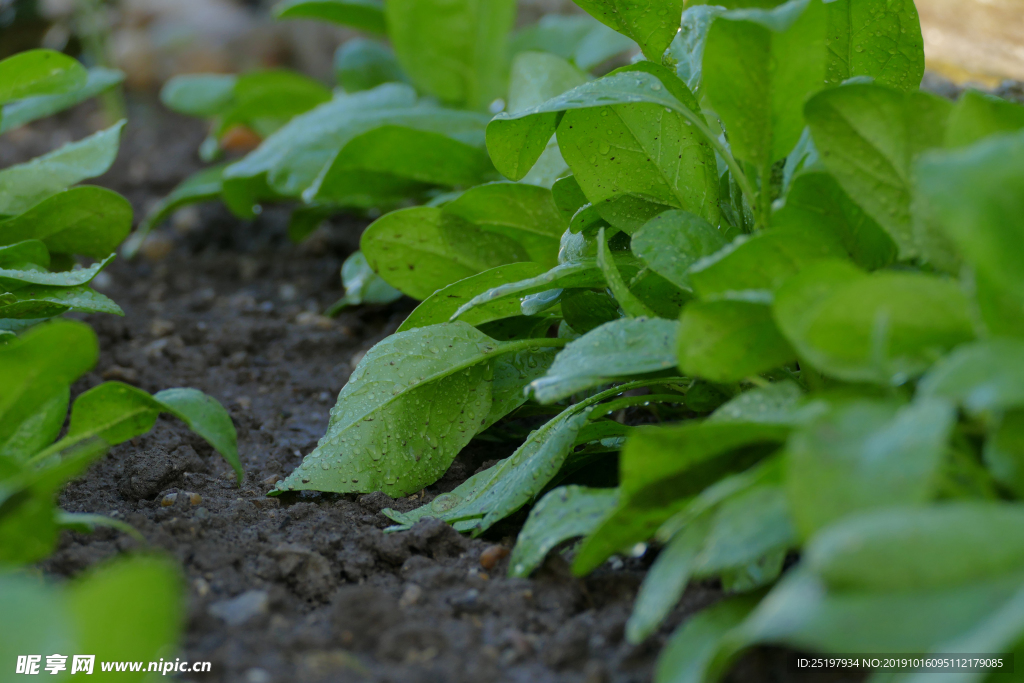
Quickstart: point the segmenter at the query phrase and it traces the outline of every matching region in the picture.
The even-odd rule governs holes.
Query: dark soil
[[[348,496],[308,494],[266,498],[276,479],[290,472],[323,434],[334,399],[364,351],[396,329],[414,302],[348,310],[332,321],[316,315],[340,296],[339,266],[356,247],[363,222],[341,219],[298,247],[285,238],[287,211],[270,207],[254,223],[239,222],[218,205],[185,212],[148,244],[144,259],[115,262],[95,285],[125,308],[126,318],[90,316],[103,348],[98,367],[73,388],[77,394],[105,380],[122,380],[151,392],[180,385],[197,388],[219,399],[235,420],[246,481],[238,487],[231,470],[208,445],[172,419],[161,419],[151,433],[115,448],[60,497],[65,510],[106,514],[129,522],[153,547],[179,560],[189,590],[183,659],[213,662],[212,673],[192,676],[195,681],[389,681],[396,682],[567,681],[593,683],[652,680],[657,654],[676,624],[721,596],[714,584],[692,586],[661,632],[639,647],[626,644],[622,633],[637,589],[653,557],[612,561],[584,580],[570,577],[566,560],[556,554],[530,580],[506,578],[507,558],[489,562],[514,543],[514,525],[481,540],[466,539],[439,521],[426,519],[404,534],[384,534],[383,506],[410,509],[457,485],[485,462],[507,455],[512,447],[474,442],[439,484],[395,502],[383,494]],[[141,211],[197,166],[194,153],[204,133],[200,125],[162,112],[155,104],[134,102],[132,120],[117,166],[102,182],[127,195]],[[71,577],[97,562],[143,547],[124,534],[105,529],[90,535],[67,532],[42,570],[58,577]],[[77,139],[97,114],[83,110],[11,136],[1,160],[5,164],[52,148],[71,129]],[[781,651],[762,650],[747,656],[732,674],[736,681],[795,681]]]

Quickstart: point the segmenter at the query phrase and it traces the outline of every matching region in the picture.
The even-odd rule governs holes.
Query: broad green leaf
[[[73,405],[67,434],[61,442],[76,442],[97,438],[110,445],[120,444],[150,430],[161,412],[171,413],[183,421],[194,432],[213,446],[236,471],[240,482],[243,474],[237,453],[237,439],[231,419],[223,407],[213,399],[195,389],[169,389],[152,396],[144,391],[120,382],[107,382],[78,395]]]
[[[693,561],[693,570],[695,577],[716,576],[726,571],[743,569],[768,553],[784,552],[797,544],[797,536],[784,490],[779,485],[759,485],[726,500],[713,515],[703,545]]]
[[[1024,410],[1014,409],[1006,412],[995,429],[991,430],[985,443],[983,454],[985,464],[993,479],[1019,497],[1024,496]]]
[[[617,193],[645,190],[658,193],[652,198],[691,196],[704,198],[692,206],[676,206],[699,214],[705,209],[713,223],[717,223],[717,174],[710,147],[700,133],[688,131],[695,127],[710,132],[696,102],[677,78],[678,87],[665,84],[657,74],[672,82],[661,70],[647,63],[633,66],[580,86],[531,109],[497,116],[487,125],[487,146],[497,170],[512,180],[522,179],[537,161],[554,133],[565,123],[563,113],[568,110],[581,111],[598,108],[596,115],[599,120],[608,120],[615,111],[616,129],[627,138],[634,137],[633,125],[639,135],[653,145],[652,152],[662,148],[654,139],[656,126],[643,113],[659,112],[653,120],[664,120],[678,141],[687,143],[687,160],[701,165],[708,176],[694,186],[677,184],[677,175],[671,171],[673,159],[653,157],[631,157],[647,171],[639,175],[636,168],[622,168],[623,158],[619,157],[617,166],[611,158],[612,139],[605,140],[609,153],[602,154],[600,141],[591,154],[579,151],[573,158],[581,158],[588,168],[588,180],[575,178],[591,202],[611,197],[606,186],[610,179],[614,181]],[[701,170],[682,162],[676,152],[675,165],[692,171]],[[678,182],[692,182],[700,177],[688,172]],[[658,184],[659,179],[672,179],[672,186]],[[584,138],[573,142],[586,146],[589,142]],[[600,117],[600,111],[610,112],[608,117]],[[597,167],[605,168],[604,176],[598,173]],[[685,126],[686,120],[696,126]]]
[[[169,412],[184,422],[191,430],[209,443],[234,468],[239,483],[243,480],[244,474],[237,451],[237,433],[230,416],[220,403],[211,397],[197,390],[189,388],[177,388],[163,390],[153,395],[153,400],[158,403],[162,411]]]
[[[774,316],[779,328],[802,358],[826,373],[845,380],[898,384],[922,373],[949,349],[974,337],[967,299],[956,282],[923,273],[888,271],[865,275],[850,264],[839,261],[823,261],[812,265],[786,283],[775,295]]]
[[[774,292],[787,280],[813,262],[824,259],[845,257],[846,253],[836,236],[825,226],[803,226],[760,231],[753,236],[742,235],[723,248],[691,265],[687,274],[695,294],[705,299],[745,290]]]
[[[74,287],[46,286],[30,285],[16,290],[8,295],[0,295],[0,319],[34,319],[49,318],[71,311],[86,313],[103,313],[123,316],[124,312],[117,304],[107,297],[84,285]]]
[[[32,285],[40,285],[58,287],[74,287],[87,284],[112,261],[115,255],[111,254],[105,259],[96,263],[90,267],[63,272],[52,273],[40,270],[29,270],[13,268],[0,268],[0,289],[5,288],[9,291],[14,291]]]
[[[664,428],[640,427],[631,431],[620,456],[620,505],[583,544],[573,563],[573,572],[578,575],[587,574],[613,555],[653,537],[661,525],[689,504],[691,498],[725,475],[746,469],[785,439],[789,431],[788,426],[747,423],[718,423],[694,421]]]
[[[607,323],[571,342],[560,352],[546,375],[530,383],[530,390],[539,402],[552,403],[584,390],[614,381],[619,378],[672,369],[675,365],[674,343],[678,322],[657,318],[626,318]]]
[[[462,305],[477,295],[498,286],[539,276],[545,271],[541,266],[531,261],[524,261],[496,267],[458,281],[438,290],[425,299],[409,316],[395,332],[402,332],[416,328],[447,322]],[[491,321],[520,315],[520,303],[518,298],[508,298],[474,309],[458,319],[475,326]]]
[[[422,300],[442,288],[476,274],[507,263],[529,260],[529,255],[519,243],[503,235],[487,232],[462,219],[432,207],[417,207],[392,212],[373,223],[363,234],[360,247],[371,267],[390,284],[409,296]]]
[[[21,409],[43,402],[62,386],[67,387],[92,368],[98,359],[98,345],[95,333],[85,323],[63,320],[37,326],[16,339],[0,346],[0,382],[5,387],[0,396],[0,430],[28,419],[29,413],[23,413]],[[34,393],[43,388],[43,399]],[[0,435],[7,435],[1,430]]]
[[[774,369],[794,359],[795,355],[793,349],[780,332],[773,319],[771,307],[760,302],[722,299],[714,301],[691,302],[684,308],[680,323],[677,349],[679,365],[684,374],[700,377],[717,382],[733,382]]]
[[[124,75],[121,71],[100,67],[95,67],[88,70],[87,80],[83,86],[62,94],[41,95],[7,103],[2,107],[2,119],[0,119],[0,133],[16,128],[38,119],[60,112],[106,91],[122,83]]]
[[[683,12],[680,30],[673,39],[666,56],[675,61],[676,73],[692,92],[699,96],[703,90],[702,70],[704,53],[708,32],[714,19],[726,11],[723,7],[709,5],[693,5]]]
[[[37,49],[19,53],[0,61],[0,104],[35,96],[64,94],[84,86],[87,79],[87,71],[77,60],[52,50]]]
[[[586,197],[575,178],[571,174],[556,181],[551,188],[553,200],[561,213],[566,220],[571,220],[577,212],[589,203]]]
[[[628,317],[647,317],[654,318],[658,315],[631,292],[614,261],[605,236],[605,228],[601,227],[598,232],[598,244],[597,263],[612,294],[622,310]]]
[[[724,638],[711,664],[709,677],[721,676],[728,661],[740,647],[758,642],[784,644],[800,650],[833,653],[909,652],[928,652],[981,623],[1002,607],[1020,591],[1021,574],[937,590],[917,590],[874,592],[829,592],[820,580],[808,572],[797,570],[786,577],[760,604],[743,624]],[[910,557],[907,546],[902,546],[895,556],[904,559]]]
[[[48,268],[51,264],[50,254],[43,242],[35,239],[29,239],[5,246],[0,247],[0,267],[14,269],[32,270],[36,267]]]
[[[235,87],[238,81],[238,76],[225,74],[191,74],[175,76],[168,80],[161,90],[160,95],[161,102],[171,110],[184,114],[197,117],[210,118],[221,114],[228,110],[233,103]]]
[[[597,489],[571,485],[551,490],[533,507],[527,520],[519,534],[509,564],[509,577],[526,577],[541,564],[549,552],[563,541],[586,535],[592,531],[615,505],[619,493],[614,489]]]
[[[0,245],[31,239],[41,240],[51,253],[75,254],[101,259],[116,250],[130,230],[132,221],[132,207],[124,197],[108,189],[92,186],[83,186],[57,192],[19,215],[0,222]]]
[[[273,11],[275,17],[279,19],[313,19],[331,22],[374,33],[382,34],[386,32],[387,27],[384,4],[381,0],[285,0],[274,6]]]
[[[491,408],[482,423],[479,432],[485,430],[527,402],[527,386],[536,379],[544,375],[554,361],[558,348],[529,348],[527,349],[505,354],[494,360],[493,365],[492,397]],[[533,334],[521,339],[517,338],[512,341],[526,341],[537,335]],[[490,336],[491,331],[485,327],[481,331]]]
[[[568,225],[553,202],[551,190],[531,185],[501,182],[476,186],[442,208],[445,214],[459,217],[488,232],[506,236],[522,245],[531,260],[546,268],[556,266],[560,239]]]
[[[825,78],[825,44],[826,8],[819,0],[792,0],[774,9],[740,9],[722,13],[712,24],[707,36],[703,59],[703,78],[706,95],[728,131],[731,150],[737,158],[752,163],[760,174],[772,163],[785,157],[797,143],[804,125],[801,107],[809,96],[821,88]]]
[[[962,406],[970,415],[989,415],[1011,408],[1024,407],[1024,342],[1014,339],[1000,339],[996,338],[961,346],[939,361],[917,386],[921,396],[948,399]]]
[[[612,225],[631,233],[636,231],[657,214],[669,208],[680,208],[701,216],[713,224],[718,224],[718,176],[713,151],[706,136],[703,118],[693,96],[670,70],[642,61],[591,84],[586,84],[527,112],[555,107],[566,110],[557,128],[558,147],[584,193],[601,216]],[[671,104],[667,106],[658,100],[663,87]],[[501,120],[496,118],[488,127],[488,132]],[[503,171],[493,148],[497,168]]]
[[[918,189],[934,212],[943,229],[956,244],[975,271],[979,308],[986,325],[992,333],[1024,336],[1024,278],[1019,265],[1024,255],[1024,220],[1024,175],[1020,170],[1024,161],[1024,131],[991,137],[965,149],[929,155],[918,164]]]
[[[1013,132],[1024,128],[1024,106],[1006,100],[977,90],[966,90],[954,106],[949,118],[945,139],[945,147],[950,148],[964,147],[975,143],[988,136],[1006,132]]]
[[[813,405],[802,405],[803,392],[795,382],[788,380],[775,382],[767,386],[751,389],[737,396],[718,408],[709,416],[708,420],[725,422],[734,421],[788,425],[795,425],[813,416],[816,409]]]
[[[75,652],[73,630],[69,620],[66,607],[59,592],[45,585],[32,571],[14,572],[8,570],[0,575],[0,609],[3,613],[20,615],[17,628],[5,629],[5,636],[0,642],[0,658],[7,663],[17,663],[17,657],[33,652]],[[41,665],[40,671],[46,671]]]
[[[941,465],[955,420],[955,409],[944,400],[924,399],[903,407],[891,402],[861,400],[838,405],[821,418],[794,433],[788,444],[788,473],[786,485],[793,515],[802,536],[806,538],[835,521],[861,511],[890,506],[923,504],[934,494]]]
[[[463,322],[456,322],[419,328],[389,337],[367,353],[340,394],[327,431],[317,447],[289,477],[280,483],[275,491],[312,490],[340,492],[381,490],[399,495],[417,491],[441,477],[461,449],[487,423],[492,404],[493,361],[505,352],[524,348],[496,341]]]
[[[919,590],[951,587],[1020,573],[1024,568],[1024,506],[1006,503],[973,503],[961,502],[918,508],[896,508],[865,513],[831,526],[808,544],[805,558],[809,569],[836,590]]]
[[[744,620],[757,605],[756,597],[743,596],[725,599],[703,610],[687,619],[673,635],[663,649],[658,661],[654,679],[654,683],[701,683],[707,679],[706,670],[715,654],[721,639]]]
[[[166,657],[176,645],[184,622],[182,579],[176,565],[170,560],[157,557],[134,557],[117,560],[94,570],[70,584],[65,590],[69,622],[77,636],[76,646],[68,652],[85,652],[96,655],[95,673],[99,674],[100,661],[116,661],[120,658],[141,661],[155,661],[162,655]],[[143,680],[148,675],[144,671],[137,673],[119,673],[116,678],[127,682]]]
[[[929,257],[922,250],[927,247],[926,235],[915,234],[911,211],[912,192],[915,182],[914,164],[919,156],[928,149],[942,146],[952,105],[939,97],[918,91],[907,93],[873,84],[853,83],[822,91],[807,102],[804,112],[822,161],[851,199],[884,229],[898,246],[900,258]]]
[[[662,548],[640,587],[631,615],[626,625],[626,638],[629,643],[639,644],[656,631],[666,617],[676,606],[690,580],[695,561],[705,543],[710,524],[710,516],[705,515],[698,518],[679,532]]]
[[[49,196],[83,180],[101,175],[108,170],[117,154],[121,132],[126,122],[122,121],[113,126],[81,140],[64,146],[55,151],[22,164],[16,165],[0,171],[0,215],[16,215],[25,212]]]
[[[545,14],[537,23],[517,31],[511,39],[511,50],[513,54],[531,51],[550,53],[570,62],[582,70],[588,70],[623,52],[637,50],[637,45],[627,37],[586,16]]]
[[[134,257],[145,238],[152,230],[172,215],[178,209],[191,204],[212,200],[220,197],[222,190],[222,173],[227,164],[221,164],[198,171],[184,180],[162,199],[158,201],[140,223],[136,231],[126,240],[121,253],[126,258]],[[0,235],[3,229],[0,223]]]
[[[388,0],[385,9],[389,36],[399,62],[417,87],[445,102],[483,111],[496,99],[505,95],[509,38],[515,20],[516,6],[514,0],[456,0],[442,4],[421,2],[417,0]]]
[[[646,263],[649,268],[683,290],[691,290],[692,286],[687,271],[689,267],[702,258],[715,253],[726,246],[728,242],[722,232],[700,217],[688,212],[676,210],[664,212],[652,219],[632,236],[631,247],[633,252]]]
[[[826,40],[828,64],[827,82],[834,85],[839,84],[852,77],[864,76],[873,77],[878,84],[906,91],[914,91],[919,87],[925,66],[924,46],[918,14],[913,0],[837,0],[826,4],[827,29]]]
[[[831,234],[833,240],[837,239],[851,259],[860,266],[868,270],[874,270],[887,266],[896,259],[897,246],[878,223],[853,202],[829,173],[819,170],[806,170],[797,176],[785,198],[784,205],[773,213],[772,224],[780,230],[800,230],[809,232],[816,229],[821,234]]]
[[[414,90],[403,84],[386,84],[369,91],[338,95],[331,101],[295,117],[265,140],[258,149],[226,168],[223,174],[225,201],[233,211],[245,216],[252,216],[252,206],[263,198],[302,197],[312,202],[319,193],[335,198],[387,190],[394,194],[393,184],[400,182],[399,190],[405,192],[425,175],[434,171],[463,174],[480,170],[484,126],[487,119],[477,114],[443,109],[427,102],[417,102]],[[457,154],[451,161],[459,164],[449,171],[438,165],[437,149],[427,141],[438,142],[438,135],[448,138],[445,149]],[[395,144],[416,143],[408,160],[409,175],[402,175],[401,157]],[[333,166],[333,177],[326,177]]]
[[[235,125],[245,125],[261,137],[265,137],[279,128],[292,118],[332,99],[331,91],[317,81],[298,73],[281,69],[249,72],[238,77],[232,92],[233,96],[231,103],[220,115],[217,126],[217,134],[222,134]]]
[[[130,536],[141,543],[145,542],[144,536],[127,522],[103,515],[90,513],[71,513],[59,510],[56,516],[56,523],[62,529],[72,530],[81,533],[93,533],[99,528],[108,528],[116,530]]]
[[[406,82],[407,79],[390,48],[375,40],[360,38],[353,38],[342,44],[335,53],[333,64],[335,77],[338,83],[349,93],[371,89],[388,82]]]
[[[57,438],[65,422],[70,400],[69,383],[47,379],[37,381],[20,395],[17,403],[0,416],[0,460],[7,459],[23,462],[39,451],[48,446]]]
[[[531,109],[588,81],[588,76],[576,67],[557,55],[544,52],[524,52],[516,55],[512,63],[509,90],[508,111],[517,112]]]
[[[626,2],[622,0],[579,0],[577,4],[599,21],[636,42],[640,47],[647,59],[653,62],[659,62],[679,28],[679,22],[683,8],[683,0],[642,0],[638,2]]]
[[[621,316],[619,306],[615,299],[606,293],[587,289],[573,289],[563,292],[559,300],[562,316],[565,322],[575,332],[581,335],[586,334],[606,323],[618,320]]]
[[[345,296],[329,308],[324,314],[330,316],[335,315],[346,307],[365,303],[374,304],[384,304],[393,302],[402,296],[401,292],[392,287],[372,270],[362,252],[357,251],[347,258],[343,264],[341,271],[341,276],[346,292]]]

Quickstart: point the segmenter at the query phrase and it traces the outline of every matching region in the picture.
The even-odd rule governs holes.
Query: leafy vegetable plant
[[[525,508],[531,508],[509,567],[513,575],[528,575],[560,542],[583,537],[572,553],[573,571],[585,575],[615,554],[662,548],[637,598],[626,636],[636,644],[656,631],[691,579],[718,578],[725,599],[682,625],[660,658],[657,681],[717,681],[745,648],[762,643],[829,652],[1023,651],[1024,396],[1019,389],[1024,365],[1024,221],[1024,108],[972,90],[953,103],[919,90],[925,62],[917,13],[911,0],[816,0],[683,6],[670,0],[633,4],[579,0],[583,10],[639,44],[645,58],[594,80],[564,59],[576,50],[516,59],[508,108],[488,122],[485,139],[493,167],[509,179],[380,217],[361,238],[366,262],[385,282],[422,302],[397,333],[367,353],[339,397],[325,438],[272,494],[305,489],[408,495],[439,477],[464,445],[501,420],[538,414],[521,408],[528,397],[558,412],[509,457],[413,512],[384,511],[403,529],[429,515],[476,535]],[[582,486],[610,469],[617,474],[614,489]],[[346,12],[370,3],[288,3]]]
[[[41,561],[54,550],[60,529],[88,530],[106,524],[137,535],[127,524],[98,515],[66,513],[54,505],[59,490],[111,447],[148,431],[162,412],[175,415],[218,450],[242,478],[234,427],[228,414],[215,400],[193,389],[169,389],[152,395],[126,384],[107,382],[84,392],[71,403],[71,384],[94,367],[98,357],[97,336],[85,323],[51,319],[68,312],[124,314],[114,302],[88,285],[109,262],[132,225],[132,208],[122,196],[102,188],[76,184],[106,172],[118,151],[122,123],[38,158],[0,171],[0,506],[0,601],[6,613],[26,616],[15,636],[5,633],[3,649],[9,662],[25,652],[86,651],[111,659],[150,658],[174,640],[179,628],[179,589],[175,571],[165,562],[141,557],[105,567],[67,587],[44,587],[12,568]],[[120,74],[100,69],[87,71],[74,60],[54,51],[34,50],[0,61],[0,99],[3,131],[76,104],[120,82]],[[122,599],[146,594],[145,615],[139,612],[140,601]],[[90,266],[78,265],[76,256],[93,260]]]

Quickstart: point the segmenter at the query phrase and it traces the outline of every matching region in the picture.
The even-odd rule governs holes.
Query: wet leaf
[[[392,50],[378,41],[361,38],[353,38],[342,44],[335,53],[333,65],[336,80],[348,93],[369,90],[385,83],[396,82],[407,82],[407,78],[398,63]]]
[[[95,67],[88,70],[86,82],[80,87],[61,94],[39,95],[22,99],[3,105],[0,121],[0,134],[44,117],[60,112],[109,90],[123,82],[124,74],[117,70],[100,67]]]
[[[970,89],[966,90],[954,106],[950,115],[945,140],[946,148],[953,148],[969,146],[991,135],[1007,132],[1013,132],[1024,128],[1024,106],[1006,100],[980,91]]]
[[[25,51],[0,61],[0,104],[31,97],[64,94],[84,86],[87,79],[87,72],[77,60],[53,50],[38,49]]]
[[[693,290],[687,270],[703,257],[710,256],[726,246],[728,242],[722,232],[700,217],[685,211],[665,211],[652,219],[633,235],[631,246],[633,252],[647,264],[652,270],[684,290]]]
[[[75,254],[101,259],[114,252],[131,229],[132,207],[124,197],[107,189],[93,186],[83,186],[57,192],[19,215],[0,221],[0,244],[9,244],[30,239],[41,240],[51,253]]]
[[[381,0],[285,0],[274,6],[273,13],[276,19],[311,19],[327,21],[374,33],[385,33],[386,27],[384,4]]]
[[[714,411],[709,417],[709,421],[735,421],[772,424],[795,425],[812,416],[817,410],[814,406],[801,403],[804,394],[795,382],[787,380],[746,391],[732,399]]]
[[[1024,407],[1024,342],[1014,339],[992,339],[961,346],[938,362],[919,384],[918,389],[921,396],[944,398],[963,406],[966,411],[973,415],[990,415],[1009,408]]]
[[[188,74],[171,77],[165,84],[160,93],[161,102],[171,110],[184,114],[197,117],[214,117],[226,111],[233,101],[235,87],[238,81],[238,76],[226,74]]]
[[[629,37],[639,45],[647,59],[654,62],[659,62],[679,28],[678,22],[683,10],[683,0],[669,0],[662,2],[651,0],[644,0],[640,2],[624,2],[620,0],[580,0],[577,4],[596,19],[619,33]]]
[[[699,96],[703,91],[702,73],[704,52],[708,32],[714,20],[727,10],[721,7],[712,5],[695,5],[687,8],[682,14],[681,27],[668,49],[667,56],[675,61],[676,73],[692,92]]]
[[[103,313],[123,316],[124,312],[117,304],[107,297],[83,285],[72,287],[33,286],[16,289],[6,298],[0,295],[0,318],[17,319],[34,319],[49,318],[71,311],[86,313]]]
[[[9,291],[14,291],[32,285],[40,285],[58,287],[74,287],[87,284],[115,258],[113,253],[106,258],[90,267],[63,272],[51,273],[41,269],[21,269],[6,267],[0,269],[0,288],[5,288]]]
[[[826,4],[828,63],[827,81],[831,84],[839,84],[852,77],[863,76],[873,77],[878,84],[906,91],[916,90],[921,82],[925,66],[924,45],[918,13],[913,0],[899,0],[893,3],[882,0],[837,0]]]
[[[519,535],[509,563],[509,575],[513,577],[526,577],[541,564],[550,551],[564,541],[586,535],[592,531],[615,505],[618,493],[615,489],[596,489],[572,485],[555,489],[547,493],[533,508]]]
[[[402,293],[387,283],[371,269],[363,253],[358,251],[347,258],[343,264],[341,271],[341,276],[346,292],[345,296],[325,311],[325,315],[332,316],[349,306],[364,304],[386,304],[395,301],[401,297]]]
[[[684,622],[667,643],[659,658],[654,679],[655,683],[699,683],[706,680],[706,670],[715,654],[721,639],[744,620],[757,605],[756,597],[742,596],[723,600],[700,612]]]

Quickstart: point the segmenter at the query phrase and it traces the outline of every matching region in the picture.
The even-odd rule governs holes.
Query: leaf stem
[[[769,162],[759,170],[760,180],[760,186],[757,201],[757,213],[755,229],[766,229],[769,225],[771,210],[771,184],[772,164]]]
[[[494,352],[502,354],[537,348],[561,348],[567,345],[570,340],[559,338],[536,338],[510,342],[504,342]]]

